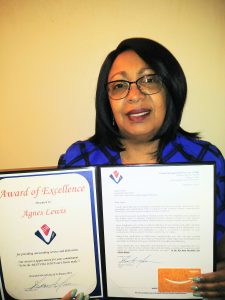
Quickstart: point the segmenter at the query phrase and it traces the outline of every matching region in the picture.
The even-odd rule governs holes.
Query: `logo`
[[[122,179],[123,178],[122,175],[121,176],[117,170],[115,170],[109,177],[116,183],[118,184]]]
[[[162,293],[178,293],[191,292],[191,287],[193,284],[193,277],[199,277],[201,273],[201,270],[196,268],[159,268],[158,271],[158,291]]]
[[[43,225],[42,225],[40,229],[35,232],[35,235],[38,237],[44,242],[49,245],[53,240],[56,236],[56,233],[49,228],[51,227],[47,227],[49,226],[45,224]]]

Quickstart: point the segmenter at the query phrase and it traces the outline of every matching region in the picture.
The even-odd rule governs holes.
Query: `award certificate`
[[[202,273],[213,272],[214,236],[214,165],[181,164],[183,165],[164,165],[105,167],[101,167],[101,176],[105,253],[107,292],[108,297],[163,299],[196,299],[191,293],[192,277],[197,277]]]
[[[46,171],[0,174],[0,218],[1,222],[0,235],[0,247],[2,275],[2,287],[4,291],[3,299],[41,299],[60,298],[73,288],[95,297],[102,297],[101,268],[99,256],[98,217],[97,219],[95,167],[82,169]]]

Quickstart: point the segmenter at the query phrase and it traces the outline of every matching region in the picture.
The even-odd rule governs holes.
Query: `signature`
[[[67,287],[74,287],[76,284],[73,282],[71,282],[72,277],[74,277],[74,275],[72,275],[64,279],[62,278],[64,277],[59,277],[51,283],[49,283],[49,277],[46,276],[42,277],[38,280],[36,280],[33,285],[25,289],[25,291],[36,291],[39,289],[48,289],[52,288],[56,290],[57,292],[60,288]],[[46,279],[48,279],[48,283],[46,283]]]
[[[119,267],[121,268],[125,266],[134,266],[138,267],[142,264],[151,263],[159,263],[161,262],[151,260],[150,257],[150,255],[148,255],[142,258],[136,256],[132,256],[130,255],[128,256],[122,256],[121,260],[117,263],[119,263]]]

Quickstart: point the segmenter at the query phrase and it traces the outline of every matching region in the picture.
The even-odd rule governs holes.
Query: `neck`
[[[125,151],[122,151],[120,154],[122,162],[122,164],[150,164],[157,163],[156,153],[158,148],[159,142],[159,140],[148,142],[144,142],[142,143],[129,140],[123,140],[122,142],[125,148]]]

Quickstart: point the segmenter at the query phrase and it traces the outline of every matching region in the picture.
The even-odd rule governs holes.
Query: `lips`
[[[139,122],[141,122],[145,120],[150,114],[151,110],[149,109],[135,109],[130,111],[125,115],[127,115],[130,121]]]

